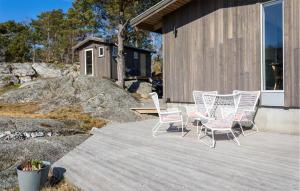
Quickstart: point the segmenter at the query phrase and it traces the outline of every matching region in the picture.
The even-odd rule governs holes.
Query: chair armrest
[[[168,111],[170,112],[167,111],[165,112],[158,113],[161,115],[173,115],[171,114],[175,115],[174,114],[182,115],[182,112],[180,111]]]
[[[241,113],[237,114],[236,113],[235,120],[236,121],[241,121],[242,119],[246,119],[248,120],[254,117],[254,115],[256,111],[254,110],[243,110]]]
[[[178,108],[167,108],[166,111],[167,112],[180,111]]]

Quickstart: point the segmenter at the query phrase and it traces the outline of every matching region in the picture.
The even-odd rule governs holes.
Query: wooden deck
[[[152,137],[151,129],[157,120],[147,120],[142,122],[112,125],[96,131],[94,135],[54,164],[53,167],[61,167],[66,169],[65,178],[76,186],[84,190],[102,191],[163,190],[240,190],[282,190],[286,191],[299,190],[299,137],[295,136],[262,132],[247,137],[239,136],[241,146],[237,146],[233,141],[227,140],[220,136],[215,149],[211,149],[197,140],[196,135],[192,130],[184,137],[180,137],[180,133],[174,132],[165,133],[155,138]]]

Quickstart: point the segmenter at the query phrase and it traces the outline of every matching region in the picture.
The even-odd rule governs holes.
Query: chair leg
[[[184,124],[182,120],[181,124],[182,128],[182,138],[184,135]]]
[[[161,125],[161,123],[159,122],[153,127],[152,131],[153,137],[156,137],[156,135],[155,135]]]
[[[259,130],[256,124],[252,121],[250,122],[254,125],[252,126],[256,128],[256,132],[259,132]]]
[[[199,134],[199,122],[201,121],[197,120],[197,134]],[[202,125],[201,128],[202,130]]]
[[[189,120],[190,118],[188,116],[185,124],[186,128],[187,128],[189,124]]]
[[[212,133],[213,145],[210,147],[215,148],[216,140],[215,142],[214,135],[214,131],[212,129]]]
[[[205,135],[201,137],[202,133],[202,132],[201,130],[198,136],[198,140],[200,141],[206,145],[212,148],[215,148],[216,140],[215,142],[214,135],[214,130],[211,130],[212,134],[212,144],[210,144],[202,140],[201,139],[205,137],[207,134],[207,129],[205,126]],[[203,124],[201,127],[202,129]]]
[[[234,140],[240,147],[240,144],[237,138],[232,130],[230,130],[234,138]]]
[[[238,123],[243,135],[245,136],[245,134],[242,126],[240,122],[238,122]]]
[[[253,132],[246,134],[245,135],[243,131],[243,135],[245,136],[248,136],[259,132],[259,130],[255,123],[253,121],[249,121],[252,123],[253,127],[251,127],[257,129]]]

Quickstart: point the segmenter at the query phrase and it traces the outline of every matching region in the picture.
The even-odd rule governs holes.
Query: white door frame
[[[94,52],[93,48],[89,48],[91,49],[85,49],[84,52],[84,61],[85,65],[83,66],[85,66],[84,71],[85,69],[85,75],[87,75],[86,68],[86,52],[88,51],[92,51],[92,72],[91,76],[94,76]]]

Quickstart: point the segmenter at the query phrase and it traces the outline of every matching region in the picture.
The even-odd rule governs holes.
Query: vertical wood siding
[[[222,93],[231,93],[233,89],[248,90],[261,90],[261,34],[260,11],[260,3],[266,0],[202,0],[192,2],[165,17],[163,22],[164,60],[164,93],[165,99],[169,98],[171,102],[192,102],[192,90],[216,90]],[[299,4],[300,0],[285,0],[286,4],[285,8],[285,35],[286,35],[285,44],[290,44],[289,41],[293,41],[293,45],[286,46],[285,53],[289,51],[294,55],[285,55],[285,63],[286,69],[285,73],[286,91],[287,100],[293,100],[288,102],[295,106],[299,106],[299,98],[294,91],[299,91]],[[287,76],[292,66],[294,68],[293,75]],[[287,17],[293,17],[293,24]],[[293,38],[288,37],[292,32]],[[292,29],[288,25],[293,25]],[[293,31],[286,30],[288,28]]]
[[[285,76],[284,80],[285,92],[285,106],[292,107],[300,107],[300,96],[299,98],[300,90],[300,0],[285,0],[285,15],[284,13],[285,20],[285,36],[284,38],[285,42],[284,46],[285,46],[284,50],[285,56]]]
[[[192,90],[217,90],[222,93],[230,93],[235,89],[256,90],[260,89],[260,6],[257,1],[217,0],[219,1],[205,0],[200,1],[194,1],[168,16],[164,18],[164,26],[163,26],[165,46],[164,47],[164,58],[165,86],[165,98],[169,98],[173,102],[188,102],[192,101]],[[176,31],[174,33],[174,26]]]

